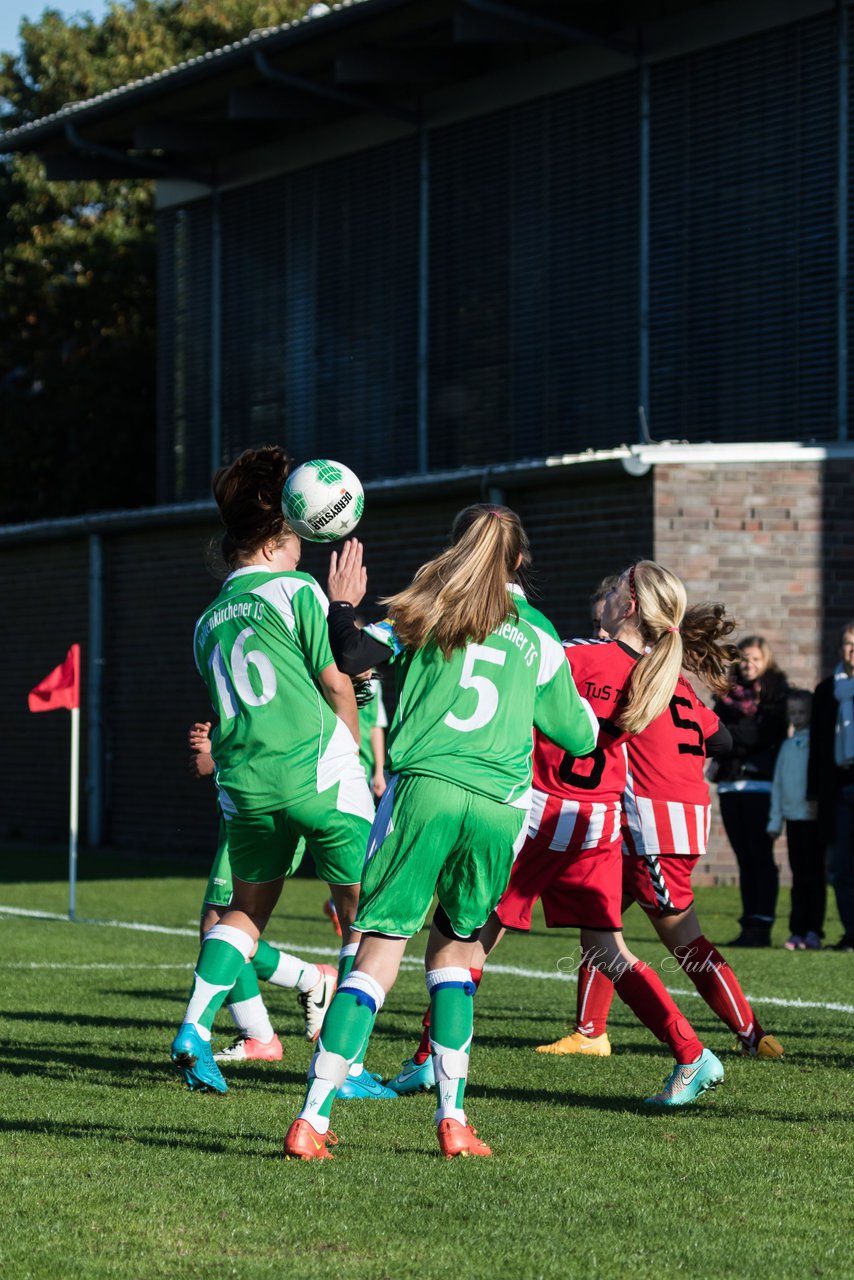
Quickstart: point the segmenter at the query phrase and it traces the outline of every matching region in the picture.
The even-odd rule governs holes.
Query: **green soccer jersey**
[[[446,659],[432,643],[413,653],[403,649],[390,622],[369,625],[365,631],[389,647],[391,660],[398,672],[399,702],[387,737],[390,772],[441,778],[473,792],[525,809],[530,804],[532,725],[575,756],[588,754],[595,747],[597,728],[592,710],[577,693],[563,649],[551,623],[528,603],[520,589],[511,586],[519,617],[510,616],[480,644],[470,643]]]
[[[335,662],[330,651],[326,619],[329,603],[313,577],[301,572],[274,573],[252,566],[230,574],[217,598],[201,615],[195,628],[194,651],[197,668],[205,681],[220,724],[212,735],[212,749],[223,815],[272,812],[326,790],[358,769],[357,746],[351,733],[324,698],[316,681],[320,673]]]

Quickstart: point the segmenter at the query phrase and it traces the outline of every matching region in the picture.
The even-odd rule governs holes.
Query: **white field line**
[[[5,964],[0,958],[0,968],[35,970],[40,969],[79,970],[170,969],[190,969],[193,965],[131,964],[57,964],[53,963]],[[749,1002],[795,1009],[815,1009],[854,1015],[854,1005],[837,1002],[810,1001],[794,998],[758,996],[746,992]],[[79,918],[75,923],[175,936],[198,938],[197,929],[161,926],[138,922]],[[577,983],[577,974],[559,971],[542,971],[516,966],[490,963],[487,968],[490,974],[539,980]],[[69,923],[67,915],[19,908],[0,904],[0,916],[12,916]],[[280,950],[299,954],[336,957],[339,949],[301,944],[274,942],[270,944]],[[695,988],[688,989],[667,987],[669,993],[678,997],[701,998]],[[423,960],[404,955],[401,967],[409,969],[423,969]]]

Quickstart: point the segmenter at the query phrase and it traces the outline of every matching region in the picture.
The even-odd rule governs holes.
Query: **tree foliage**
[[[24,520],[153,502],[155,461],[155,239],[152,184],[138,179],[97,183],[48,183],[37,157],[10,155],[0,158],[0,400],[4,456],[0,474],[0,521]],[[255,28],[273,26],[299,15],[307,5],[296,0],[115,0],[101,21],[84,14],[70,21],[48,7],[37,20],[21,22],[18,51],[0,54],[0,127],[10,129],[240,38]]]

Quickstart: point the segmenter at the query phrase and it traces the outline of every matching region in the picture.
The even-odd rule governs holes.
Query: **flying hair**
[[[480,643],[509,616],[518,619],[518,612],[507,583],[520,580],[521,572],[530,564],[529,542],[517,514],[508,508],[494,504],[474,504],[460,512],[453,523],[450,546],[420,568],[408,588],[382,601],[394,623],[397,634],[407,649],[417,649],[432,641],[446,657],[470,641]]]
[[[294,535],[283,514],[281,502],[282,492],[292,461],[280,446],[263,446],[256,449],[247,449],[229,464],[221,468],[213,476],[212,489],[226,531],[222,540],[222,555],[229,569],[233,569],[252,556],[262,544]]]

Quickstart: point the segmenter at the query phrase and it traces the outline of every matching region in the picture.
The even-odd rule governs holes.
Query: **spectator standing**
[[[810,747],[810,720],[812,695],[808,690],[790,689],[787,698],[787,709],[791,732],[780,748],[774,770],[768,831],[773,840],[778,837],[785,821],[788,858],[792,874],[790,936],[784,945],[789,951],[821,949],[826,896],[824,862],[824,849],[819,837],[815,803],[807,799],[807,778]]]
[[[840,659],[834,673],[816,686],[812,710],[807,795],[818,802],[819,841],[827,847],[828,878],[833,886],[844,935],[833,949],[854,953],[854,619],[843,627],[840,638]]]
[[[777,665],[771,648],[763,637],[751,634],[738,644],[740,656],[732,671],[730,691],[715,703],[714,711],[733,737],[732,753],[719,759],[716,773],[722,821],[737,860],[742,903],[741,932],[729,945],[752,947],[770,946],[770,935],[775,916],[779,879],[773,855],[773,839],[768,833],[773,772],[779,748],[787,735],[786,677]]]

